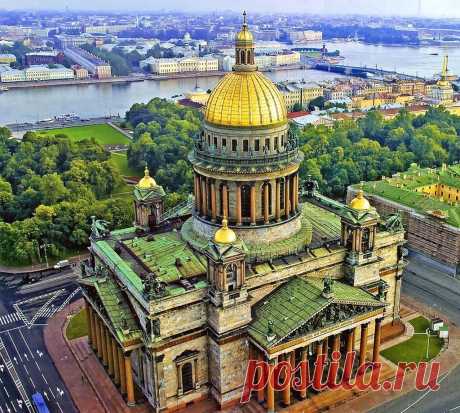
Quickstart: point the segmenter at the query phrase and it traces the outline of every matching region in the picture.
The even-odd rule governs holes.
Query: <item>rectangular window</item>
[[[214,137],[214,146],[217,147],[217,137]]]
[[[275,145],[274,149],[277,150],[278,148],[278,137],[275,137]]]
[[[235,152],[237,151],[237,140],[232,140],[232,151]]]
[[[248,140],[243,140],[243,150],[244,152],[248,152],[249,148]]]
[[[254,149],[255,151],[259,151],[260,149],[260,144],[259,139],[256,139],[254,143]]]
[[[222,147],[225,148],[226,148],[226,140],[224,137],[222,140]]]
[[[265,139],[265,148],[269,150],[270,150],[270,139]]]
[[[210,135],[208,135],[208,145],[210,145]]]

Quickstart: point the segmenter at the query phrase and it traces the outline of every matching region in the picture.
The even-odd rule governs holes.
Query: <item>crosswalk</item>
[[[16,313],[12,313],[0,316],[0,325],[6,325],[11,324],[17,322],[21,320],[20,316],[15,312]]]
[[[22,312],[12,312],[14,313],[5,314],[0,316],[0,326],[4,326],[15,323],[21,321],[26,324],[29,323]],[[38,319],[46,319],[51,318],[54,314],[59,308],[53,305],[40,312]]]

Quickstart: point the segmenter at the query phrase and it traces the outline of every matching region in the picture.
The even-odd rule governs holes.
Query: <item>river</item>
[[[137,82],[126,84],[77,85],[27,89],[13,89],[0,94],[0,124],[27,122],[32,122],[66,113],[75,113],[83,118],[104,116],[108,114],[124,114],[134,102],[146,102],[156,96],[168,98],[174,95],[184,93],[194,88],[196,83],[196,79],[176,79],[170,80]],[[430,77],[441,70],[442,56],[446,51],[449,55],[449,66],[452,72],[460,75],[460,46],[452,47],[403,47],[377,46],[360,43],[339,41],[327,44],[330,50],[339,49],[345,58],[343,64],[373,67],[377,66],[381,68],[419,76]],[[284,70],[266,74],[275,81],[298,80],[315,81],[335,78],[334,74],[309,70]],[[213,88],[219,79],[215,77],[198,78],[198,85],[203,89]]]

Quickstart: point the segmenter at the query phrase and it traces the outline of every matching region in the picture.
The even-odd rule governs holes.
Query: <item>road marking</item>
[[[24,364],[23,363],[23,367],[29,376],[30,376],[30,374],[28,370],[27,369],[26,365]]]
[[[59,409],[62,413],[64,413],[59,403],[59,402],[56,401],[56,403]]]
[[[43,378],[47,385],[48,384],[49,384],[46,379],[44,375],[42,374],[44,373],[41,374]]]
[[[33,360],[35,358],[33,353],[32,352],[23,335],[21,330],[19,330],[19,332],[29,352]]]
[[[460,409],[460,405],[458,406],[457,406],[449,410],[449,412],[456,411],[454,410]]]
[[[9,399],[10,397],[10,396],[7,390],[6,389],[5,385],[3,388],[8,397]]]
[[[56,400],[56,398],[50,386],[49,389],[54,399],[55,398]]]
[[[416,400],[411,404],[408,406],[403,410],[399,413],[404,413],[420,402],[423,399],[431,392],[434,391],[430,388],[424,393]],[[450,374],[452,370],[450,370],[440,379],[439,380],[438,384],[441,384],[444,379]]]
[[[35,363],[37,367],[38,370],[41,371],[41,369],[37,362],[35,360]]]
[[[29,375],[29,379],[31,383],[34,388],[35,390],[36,388],[36,387],[31,377]]]
[[[22,358],[19,352],[13,339],[12,338],[11,334],[9,332],[7,333],[17,353],[21,362],[22,362]]]

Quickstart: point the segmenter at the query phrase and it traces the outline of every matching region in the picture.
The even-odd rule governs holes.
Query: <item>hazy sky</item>
[[[250,12],[267,12],[274,11],[324,13],[343,13],[350,14],[355,13],[385,15],[419,15],[431,17],[460,17],[460,0],[230,0],[113,0],[0,0],[0,8],[12,9],[19,8],[24,9],[28,8],[41,9],[46,8],[63,10],[67,5],[70,9],[107,10],[149,10],[153,11],[166,10],[200,11],[219,10],[239,10],[246,9]]]

